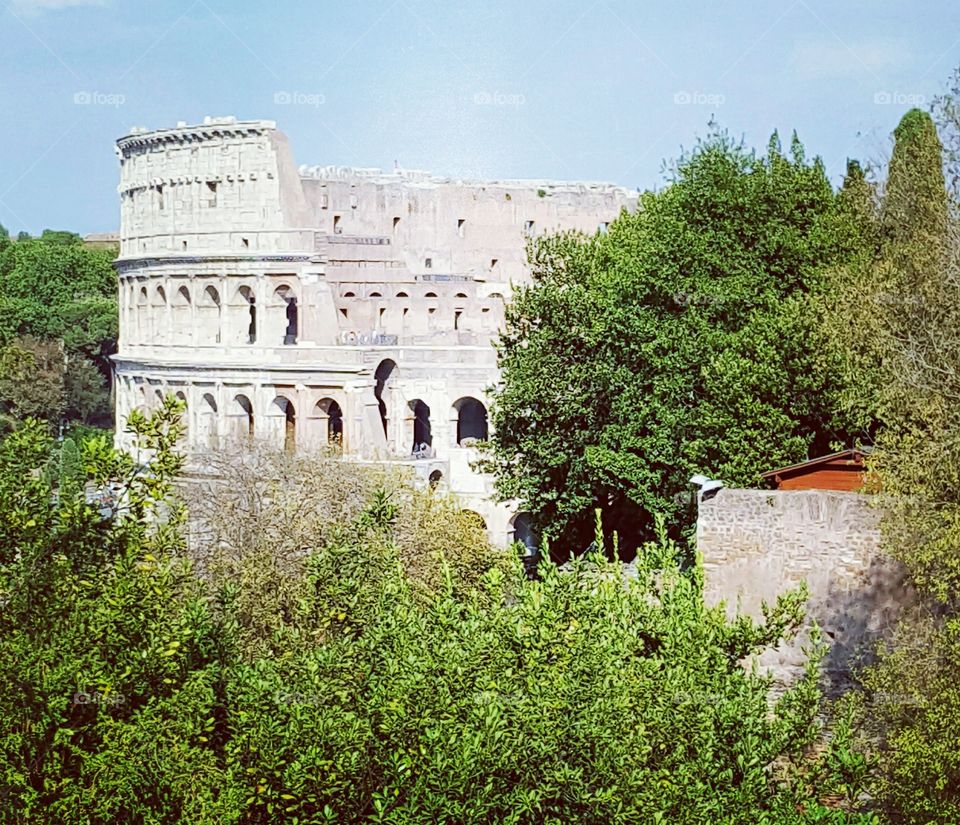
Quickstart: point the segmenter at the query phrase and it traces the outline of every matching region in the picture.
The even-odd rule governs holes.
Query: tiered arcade
[[[272,122],[209,118],[202,124],[155,131],[135,130],[119,140],[121,218],[119,272],[120,340],[116,360],[118,442],[127,447],[122,423],[133,408],[149,411],[168,393],[185,400],[188,451],[216,448],[228,440],[262,439],[300,451],[336,445],[349,459],[408,462],[423,479],[446,487],[483,518],[493,540],[503,544],[516,532],[511,509],[491,501],[491,479],[470,469],[477,456],[473,441],[487,437],[486,390],[498,380],[493,340],[513,285],[526,280],[525,245],[530,235],[561,230],[600,231],[625,208],[635,208],[636,197],[613,185],[523,181],[471,182],[437,178],[418,172],[295,166],[285,138]]]

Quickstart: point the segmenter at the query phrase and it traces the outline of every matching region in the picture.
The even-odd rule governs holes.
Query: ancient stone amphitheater
[[[118,141],[121,211],[119,272],[120,338],[116,364],[116,408],[120,446],[128,446],[122,427],[131,409],[150,410],[168,393],[186,401],[187,448],[193,455],[222,446],[227,440],[262,439],[298,452],[335,447],[350,459],[407,463],[421,480],[449,489],[484,520],[492,541],[501,544],[523,536],[525,520],[510,504],[492,501],[490,478],[470,468],[478,456],[474,443],[489,436],[486,391],[499,380],[493,346],[512,288],[528,279],[525,250],[528,237],[561,230],[603,231],[622,209],[636,208],[636,194],[615,185],[542,181],[469,181],[441,178],[415,171],[296,166],[286,139],[273,122],[208,117],[202,124],[155,130],[135,129]]]

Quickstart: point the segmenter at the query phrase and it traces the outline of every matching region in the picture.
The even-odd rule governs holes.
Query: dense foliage
[[[118,328],[116,277],[112,265],[115,251],[86,248],[77,234],[46,231],[38,238],[23,237],[13,242],[0,227],[0,414],[7,426],[29,413],[56,424],[62,419],[93,423],[110,422],[109,357],[115,350]],[[45,399],[38,408],[36,397]]]
[[[880,663],[864,675],[871,710],[864,715],[864,732],[880,749],[880,769],[874,792],[898,821],[909,823],[951,823],[960,821],[960,763],[955,732],[960,725],[960,563],[960,448],[960,240],[960,225],[947,197],[940,139],[931,116],[916,110],[906,114],[894,134],[895,142],[885,187],[872,212],[877,237],[872,258],[838,277],[838,295],[852,296],[869,311],[859,338],[834,336],[844,342],[848,368],[868,377],[852,396],[863,411],[872,411],[881,424],[871,462],[884,511],[882,521],[885,548],[905,564],[918,591],[918,604],[904,615],[895,633],[887,640]],[[957,124],[941,123],[944,134],[955,138]]]
[[[851,784],[859,769],[842,736],[826,760],[810,755],[818,736],[817,650],[806,678],[769,708],[769,682],[738,662],[794,631],[801,617],[803,592],[786,594],[759,625],[703,606],[700,571],[678,572],[675,545],[666,539],[645,546],[633,577],[595,555],[561,570],[545,564],[540,581],[528,581],[518,560],[504,568],[496,552],[476,547],[474,584],[462,579],[440,555],[440,578],[423,578],[403,564],[401,525],[409,502],[382,491],[345,520],[301,534],[303,586],[295,599],[281,600],[255,576],[199,577],[187,559],[182,509],[169,498],[169,481],[178,471],[176,405],[171,401],[150,422],[133,415],[133,425],[152,459],[146,468],[95,438],[57,451],[42,426],[26,423],[0,443],[0,786],[4,823],[102,823],[551,822],[778,823],[875,821],[818,805],[817,797]],[[263,623],[242,607],[253,602],[251,589],[277,621]]]
[[[516,293],[499,347],[503,384],[494,394],[491,464],[497,471],[500,494],[522,499],[543,532],[582,548],[590,539],[591,513],[599,506],[631,547],[651,535],[655,514],[665,514],[672,525],[689,522],[689,477],[701,472],[733,485],[755,485],[761,472],[822,452],[832,441],[847,440],[846,423],[834,415],[840,387],[820,350],[810,344],[816,326],[809,298],[823,287],[824,272],[856,255],[861,243],[859,223],[848,218],[819,161],[807,161],[796,137],[787,156],[774,135],[766,155],[758,155],[716,133],[678,161],[668,187],[642,196],[636,214],[623,214],[604,235],[547,237],[532,248],[533,285]]]

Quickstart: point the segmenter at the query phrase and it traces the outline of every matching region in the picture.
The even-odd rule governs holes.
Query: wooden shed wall
[[[856,492],[864,485],[864,466],[843,460],[816,465],[805,470],[799,469],[781,476],[777,484],[778,489],[790,490],[815,489]]]

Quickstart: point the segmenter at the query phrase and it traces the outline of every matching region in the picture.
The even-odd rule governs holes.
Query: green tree
[[[62,346],[58,343],[27,338],[15,340],[0,350],[0,413],[7,422],[13,422],[30,417],[41,418],[56,424],[64,412],[65,404],[64,380],[66,365]]]
[[[865,697],[864,731],[880,749],[880,770],[873,792],[897,823],[951,823],[960,821],[960,768],[954,732],[960,723],[956,686],[960,673],[960,613],[960,493],[960,412],[960,262],[956,218],[951,212],[944,177],[941,144],[932,118],[915,109],[906,114],[894,133],[894,148],[879,209],[869,216],[874,248],[857,265],[839,273],[837,294],[859,307],[855,326],[840,337],[848,371],[865,377],[852,398],[860,416],[873,415],[880,425],[870,464],[879,485],[884,548],[904,563],[919,594],[919,604],[905,613],[881,652],[880,663],[864,673]],[[842,323],[834,314],[834,330]]]
[[[62,342],[68,359],[71,389],[67,407],[68,416],[102,419],[109,408],[110,355],[115,352],[118,332],[118,317],[115,274],[112,265],[113,252],[86,248],[77,234],[66,232],[52,232],[48,230],[39,238],[26,238],[10,243],[0,242],[0,345],[8,344],[16,338],[31,336],[43,341]],[[100,375],[93,374],[83,362],[91,363]]]
[[[715,134],[677,162],[667,188],[642,196],[636,214],[622,215],[605,234],[591,238],[564,236],[542,240],[531,251],[534,284],[516,293],[498,349],[504,382],[494,393],[492,416],[495,426],[487,464],[497,472],[500,495],[522,499],[546,536],[564,535],[570,545],[583,547],[590,539],[593,507],[602,507],[611,524],[632,547],[652,533],[654,513],[667,514],[670,524],[683,524],[689,516],[688,478],[700,471],[732,484],[757,485],[762,471],[827,450],[831,441],[849,437],[832,411],[839,387],[826,355],[808,345],[816,325],[809,297],[822,287],[826,270],[845,260],[856,246],[859,227],[846,218],[819,160],[807,161],[796,137],[787,156],[774,136],[765,155],[755,155],[723,134]]]

